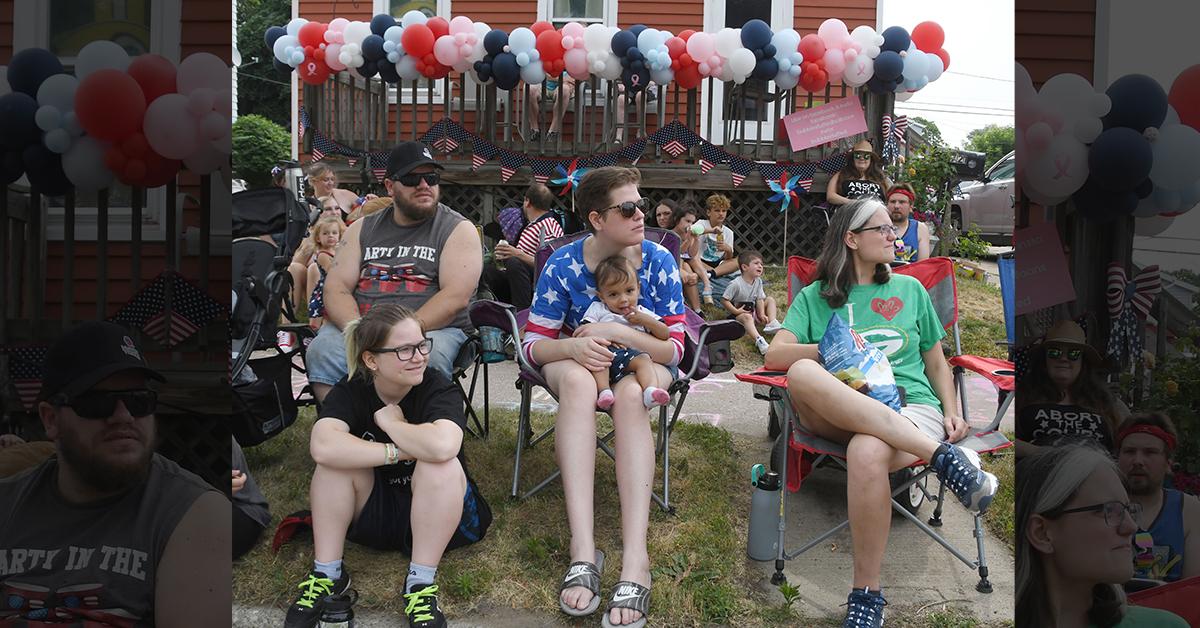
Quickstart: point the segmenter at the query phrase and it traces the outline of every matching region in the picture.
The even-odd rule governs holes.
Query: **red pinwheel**
[[[786,211],[793,201],[798,202],[798,195],[796,191],[800,177],[799,173],[789,179],[786,172],[782,173],[778,182],[772,181],[768,182],[770,189],[777,193],[768,199],[772,202],[780,202],[780,213]]]
[[[588,169],[578,167],[579,158],[575,158],[568,167],[564,168],[562,164],[556,165],[556,170],[561,176],[550,181],[557,185],[564,185],[563,189],[560,191],[559,196],[564,196],[570,191],[573,186],[577,186],[580,180]]]

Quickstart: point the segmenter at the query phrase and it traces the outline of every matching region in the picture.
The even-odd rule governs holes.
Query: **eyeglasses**
[[[852,154],[853,159],[857,159],[868,160],[872,158],[873,154],[869,151],[853,151]]]
[[[90,419],[107,419],[112,417],[116,410],[116,405],[119,400],[132,417],[145,417],[155,412],[157,398],[157,393],[150,390],[142,389],[140,390],[118,390],[114,391],[98,390],[83,393],[67,401],[62,402],[55,405],[70,407],[80,417]]]
[[[392,179],[407,187],[417,187],[422,180],[430,187],[439,185],[440,181],[440,173],[435,171],[426,173],[413,173],[392,177]]]
[[[868,231],[879,231],[881,235],[888,236],[895,236],[899,233],[893,224],[883,224],[871,227],[862,227],[851,231],[854,233],[860,233]]]
[[[1103,512],[1106,524],[1115,528],[1120,526],[1123,521],[1123,514],[1127,512],[1135,522],[1142,509],[1141,505],[1135,502],[1131,503],[1126,503],[1118,501],[1112,501],[1083,507],[1074,508],[1058,512],[1059,516],[1067,514],[1086,512]]]
[[[618,209],[624,218],[632,218],[638,210],[645,212],[649,207],[649,199],[644,197],[636,201],[626,201],[617,205],[606,207],[597,211],[601,214],[611,209]]]
[[[1083,352],[1081,349],[1064,349],[1056,347],[1051,347],[1046,350],[1047,357],[1051,359],[1063,359],[1064,357],[1070,361],[1077,361],[1081,359]]]
[[[411,361],[417,352],[426,357],[431,351],[433,344],[433,339],[429,338],[425,338],[422,342],[414,345],[407,345],[403,346],[377,349],[372,351],[372,353],[394,353],[397,358],[401,361]]]

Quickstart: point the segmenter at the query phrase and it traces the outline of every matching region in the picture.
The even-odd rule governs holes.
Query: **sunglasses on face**
[[[1064,349],[1056,347],[1051,347],[1046,350],[1047,357],[1051,359],[1067,359],[1070,361],[1077,361],[1081,359],[1083,353],[1081,349]]]
[[[440,173],[435,171],[427,173],[411,173],[394,177],[391,179],[407,187],[417,187],[422,180],[430,187],[439,185],[440,181]]]
[[[864,227],[857,229],[851,231],[854,233],[860,233],[868,231],[879,231],[880,234],[886,237],[890,235],[895,237],[898,233],[894,225],[890,224],[884,224],[871,227]]]
[[[1065,510],[1058,515],[1086,512],[1103,512],[1105,521],[1108,526],[1115,528],[1121,525],[1124,513],[1127,512],[1135,522],[1142,509],[1141,505],[1137,503],[1125,503],[1117,500],[1098,504]]]
[[[852,157],[857,160],[868,160],[872,158],[872,153],[867,151],[852,151]]]
[[[157,393],[152,390],[138,390],[104,391],[91,391],[81,394],[70,400],[58,405],[69,407],[80,417],[90,419],[107,419],[112,417],[116,410],[116,405],[119,400],[132,417],[143,417],[154,413],[157,400]]]
[[[426,357],[431,351],[433,344],[433,339],[429,338],[425,338],[422,342],[414,345],[407,345],[403,346],[377,349],[372,351],[374,353],[394,353],[397,358],[401,361],[411,361],[417,352]]]
[[[645,212],[649,206],[649,199],[644,197],[636,201],[626,201],[617,205],[609,206],[598,211],[602,214],[611,209],[618,209],[624,218],[630,218],[634,216],[638,210]]]

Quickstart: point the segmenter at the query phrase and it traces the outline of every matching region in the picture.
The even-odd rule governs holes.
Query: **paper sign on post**
[[[1018,230],[1014,234],[1016,257],[1016,284],[1018,288],[1015,297],[1014,310],[1017,315],[1027,314],[1038,310],[1074,300],[1076,296],[1059,236],[1053,221]]]
[[[839,139],[866,132],[867,128],[865,117],[860,103],[856,97],[847,97],[834,102],[809,109],[801,110],[785,116],[782,120],[789,139],[791,150],[795,152]]]

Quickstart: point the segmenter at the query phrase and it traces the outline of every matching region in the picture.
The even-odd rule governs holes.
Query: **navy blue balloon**
[[[14,150],[0,150],[0,185],[8,185],[18,180],[24,173],[24,166],[20,151]]]
[[[866,83],[867,88],[873,93],[882,94],[893,92],[896,86],[896,81],[887,80],[875,75]]]
[[[268,28],[265,34],[265,41],[267,49],[272,49],[277,39],[282,36],[286,35],[286,29],[283,27],[277,26],[273,26]]]
[[[764,56],[762,49],[755,48],[757,49],[752,49],[752,53],[755,55],[756,63],[762,60]]]
[[[35,123],[35,115],[39,105],[34,98],[22,92],[13,92],[0,97],[0,146],[19,150],[30,144],[35,143],[40,139],[41,131]]]
[[[1094,222],[1108,223],[1120,217],[1130,215],[1137,208],[1139,200],[1134,191],[1115,192],[1105,189],[1094,175],[1071,197],[1078,211],[1086,218]]]
[[[374,34],[382,37],[387,30],[389,28],[398,24],[395,18],[387,14],[378,14],[373,17],[370,23],[370,31]]]
[[[1111,109],[1103,119],[1104,128],[1127,127],[1142,133],[1147,127],[1159,127],[1165,119],[1168,105],[1167,94],[1159,83],[1151,77],[1140,74],[1129,74],[1118,79],[1110,85],[1106,92],[1111,101]]]
[[[611,42],[611,49],[614,54],[619,57],[625,57],[631,48],[636,49],[637,43],[637,36],[630,30],[621,30],[613,35]]]
[[[640,61],[631,61],[628,65],[628,69],[634,72],[639,72],[645,68],[644,62],[639,60]]]
[[[645,89],[650,81],[649,71],[644,68],[638,71],[631,68],[623,71],[621,79],[626,88],[628,94],[632,94]]]
[[[396,66],[385,58],[376,62],[378,73],[381,79],[390,84],[396,84],[401,80],[396,70]]]
[[[1153,163],[1153,152],[1150,143],[1141,133],[1129,128],[1119,127],[1104,131],[1098,136],[1089,149],[1088,163],[1091,175],[1103,189],[1113,192],[1131,192],[1149,176]]]
[[[778,62],[773,58],[764,58],[756,64],[751,76],[756,79],[763,80],[773,80],[778,73],[779,69]]]
[[[22,154],[27,177],[31,185],[44,194],[54,196],[63,194],[71,188],[71,183],[64,173],[61,162],[61,155],[55,153],[46,148],[42,143],[38,142],[27,147]]]
[[[377,61],[384,58],[386,54],[383,48],[384,40],[381,36],[372,34],[364,38],[362,42],[361,49],[363,56],[368,62],[373,61]]]
[[[495,56],[492,63],[492,74],[498,88],[507,91],[513,89],[518,83],[520,79],[520,68],[514,55],[510,52],[503,52]]]
[[[483,43],[487,53],[494,56],[503,52],[503,48],[508,44],[508,36],[505,31],[498,29],[494,29],[485,35]]]
[[[768,43],[767,45],[762,48],[763,53],[764,57],[775,57],[777,53],[777,50],[773,44]]]
[[[1150,178],[1146,178],[1133,190],[1139,199],[1144,199],[1152,195],[1155,189],[1153,182]]]
[[[377,67],[374,63],[365,62],[362,66],[354,69],[361,76],[368,79],[374,77],[377,72]]]
[[[28,48],[14,54],[8,65],[7,76],[11,89],[15,92],[21,92],[36,98],[38,89],[44,80],[51,76],[65,71],[59,59],[52,53],[47,50],[38,48]]]
[[[885,38],[880,50],[887,51],[900,52],[908,49],[911,42],[911,38],[907,30],[899,26],[893,26],[884,30],[881,35]]]
[[[630,61],[640,61],[644,59],[644,55],[640,49],[636,47],[631,47],[633,48],[629,48],[625,55]]]
[[[742,27],[740,33],[741,42],[746,49],[760,49],[770,44],[773,34],[769,25],[765,22],[759,19],[753,19],[746,22]]]
[[[873,76],[885,81],[893,81],[899,77],[903,71],[903,60],[898,53],[891,51],[883,51],[875,60],[874,68],[875,72]]]
[[[632,26],[628,29],[634,36],[636,42],[636,38],[647,28],[646,25],[638,23]]]
[[[294,70],[294,68],[288,64],[283,62],[276,58],[273,58],[273,67],[279,72],[284,75],[290,75]]]

